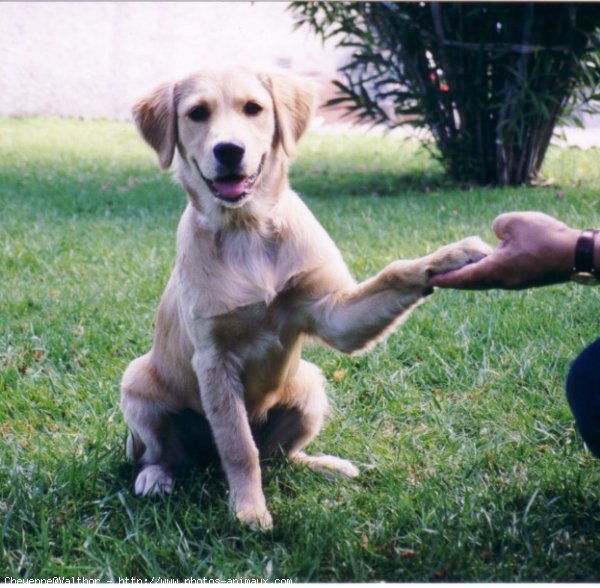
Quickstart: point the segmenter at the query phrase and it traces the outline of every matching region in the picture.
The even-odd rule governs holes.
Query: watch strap
[[[584,272],[594,274],[596,273],[594,257],[595,243],[595,237],[600,231],[600,230],[591,229],[587,229],[582,231],[576,243],[575,250],[574,272],[579,273]]]

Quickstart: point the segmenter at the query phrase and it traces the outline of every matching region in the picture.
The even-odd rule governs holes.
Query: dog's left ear
[[[315,109],[316,91],[311,81],[283,74],[268,74],[263,77],[265,84],[271,93],[275,109],[276,125],[276,141],[280,141],[285,152],[290,158],[295,156],[297,142],[307,129]]]
[[[138,128],[143,137],[157,152],[161,168],[166,169],[172,164],[177,138],[177,124],[173,84],[165,84],[158,87],[152,94],[136,103],[133,109],[133,117]]]

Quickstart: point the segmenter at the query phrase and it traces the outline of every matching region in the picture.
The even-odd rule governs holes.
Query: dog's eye
[[[203,122],[209,119],[210,113],[209,108],[205,105],[198,105],[188,112],[188,116],[192,121],[197,122]]]
[[[263,109],[263,107],[259,104],[255,102],[251,101],[248,101],[244,106],[243,110],[246,115],[251,116],[255,116],[259,114]]]

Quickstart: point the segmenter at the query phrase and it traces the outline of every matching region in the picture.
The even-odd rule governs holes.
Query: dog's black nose
[[[245,148],[242,144],[230,142],[220,142],[213,148],[214,155],[218,162],[225,166],[231,167],[238,165],[242,160],[245,152]]]

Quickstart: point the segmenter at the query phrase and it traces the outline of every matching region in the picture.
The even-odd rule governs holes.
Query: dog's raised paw
[[[479,261],[493,252],[493,249],[478,236],[471,236],[457,243],[457,246],[462,249],[466,257],[466,264]]]
[[[135,482],[135,494],[139,496],[156,495],[163,495],[171,493],[173,488],[173,477],[163,466],[154,464],[145,466],[139,473]]]
[[[493,249],[477,236],[471,236],[455,243],[443,247],[437,251],[432,256],[432,262],[428,274],[432,276],[437,274],[459,269],[471,263],[475,263],[492,253]]]

